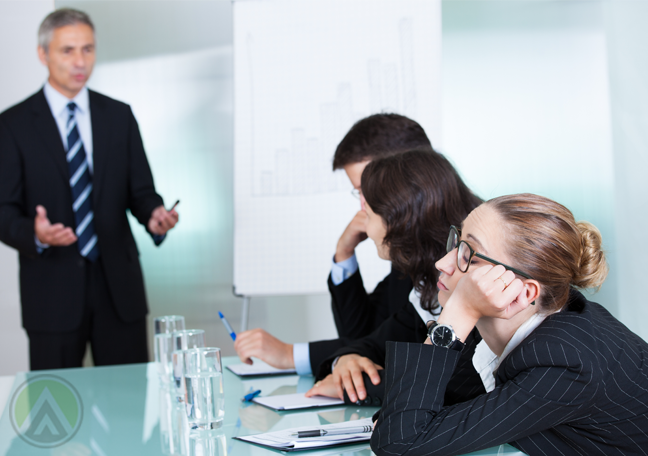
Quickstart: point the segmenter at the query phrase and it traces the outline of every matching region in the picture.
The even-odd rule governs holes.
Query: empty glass
[[[204,330],[196,329],[190,329],[173,332],[172,336],[172,341],[173,351],[171,356],[172,360],[172,369],[176,398],[181,402],[184,397],[184,351],[188,349],[205,347],[205,343]]]
[[[172,377],[172,371],[171,356],[174,349],[173,346],[172,333],[176,331],[185,329],[185,321],[183,316],[173,315],[169,316],[163,316],[155,318],[154,323],[155,332],[154,341],[155,360],[158,366],[158,371],[161,377],[165,380],[171,381]]]
[[[201,348],[189,349],[184,352],[186,407],[188,422],[193,429],[216,429],[222,425],[224,414],[224,396],[222,374],[221,353],[219,348]]]

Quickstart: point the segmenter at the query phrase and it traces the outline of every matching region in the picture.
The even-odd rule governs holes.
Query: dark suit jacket
[[[409,294],[413,286],[411,279],[393,268],[390,274],[378,284],[372,293],[368,294],[364,287],[361,275],[359,270],[339,285],[334,285],[329,274],[328,284],[332,299],[332,309],[339,337],[338,339],[319,341],[309,343],[309,353],[312,372],[316,375],[320,369],[320,364],[338,350],[346,346],[354,340],[369,334],[392,314],[409,305]],[[328,372],[330,374],[330,363]]]
[[[38,255],[34,240],[35,207],[40,204],[46,208],[50,221],[74,227],[69,174],[62,140],[42,90],[0,115],[0,240],[19,251],[20,265],[20,283],[23,326],[28,331],[70,331],[80,326],[85,296],[85,260],[80,256],[76,243],[67,247],[50,247]],[[145,226],[154,208],[163,204],[161,197],[156,194],[150,169],[145,154],[137,123],[128,105],[91,91],[89,95],[93,141],[93,193],[94,217],[102,264],[113,302],[120,317],[127,322],[141,319],[147,312],[145,292],[138,251],[127,220],[127,209]]]
[[[314,371],[319,379],[326,377],[331,371],[332,362],[338,357],[348,354],[357,354],[368,358],[380,366],[385,366],[386,346],[387,341],[411,342],[422,343],[427,337],[427,327],[414,307],[409,301],[409,292],[405,304],[401,306],[399,310],[391,315],[367,336],[342,344],[319,364],[319,371]],[[456,373],[446,391],[445,400],[446,405],[485,393],[482,381],[472,363],[472,358],[476,345],[481,341],[481,337],[475,328],[465,342],[466,346],[456,368]],[[364,382],[367,393],[367,398],[357,405],[380,405],[384,397],[384,378],[379,385],[374,385],[365,374]],[[378,371],[382,379],[385,371]],[[345,393],[345,402],[349,402],[348,398]]]
[[[550,316],[504,359],[497,372],[495,389],[474,399],[447,407],[443,407],[443,395],[460,354],[455,351],[421,344],[391,343],[387,344],[386,401],[370,441],[375,454],[442,455],[462,454],[508,442],[529,455],[579,455],[646,454],[648,440],[648,344],[629,330],[599,305],[588,301],[578,292],[572,290],[568,307]]]

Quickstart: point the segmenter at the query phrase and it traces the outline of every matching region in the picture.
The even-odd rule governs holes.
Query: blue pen
[[[226,328],[227,331],[229,332],[232,339],[234,342],[236,339],[236,334],[231,326],[228,321],[223,314],[219,311],[218,313],[221,320]]]
[[[261,393],[261,390],[257,390],[255,391],[250,393],[244,396],[241,400],[243,402],[249,402]]]

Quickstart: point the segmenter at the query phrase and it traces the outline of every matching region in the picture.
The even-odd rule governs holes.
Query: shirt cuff
[[[309,344],[307,343],[294,343],[293,346],[293,354],[295,369],[298,375],[312,375],[312,372],[310,363]]]
[[[334,255],[332,264],[331,273],[331,279],[334,285],[340,285],[344,281],[353,275],[358,269],[358,264],[357,259],[355,253],[349,258],[337,263],[336,264]]]
[[[50,247],[50,245],[49,244],[45,244],[39,241],[38,237],[35,234],[34,236],[35,243],[36,245],[36,249],[39,254],[43,252],[46,249]]]

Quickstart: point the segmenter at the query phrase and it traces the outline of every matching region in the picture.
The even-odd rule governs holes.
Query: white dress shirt
[[[480,376],[487,392],[493,391],[496,385],[495,378],[496,371],[501,363],[512,350],[513,350],[541,324],[548,315],[536,313],[522,324],[514,334],[506,346],[500,358],[489,348],[484,339],[477,345],[472,359],[473,365]]]
[[[88,89],[84,86],[82,90],[72,99],[69,99],[55,89],[47,82],[44,87],[44,94],[56,123],[65,149],[67,150],[67,123],[69,116],[69,111],[67,106],[70,102],[74,102],[77,106],[75,113],[78,130],[85,149],[89,167],[91,173],[93,173],[93,150],[91,120]]]

